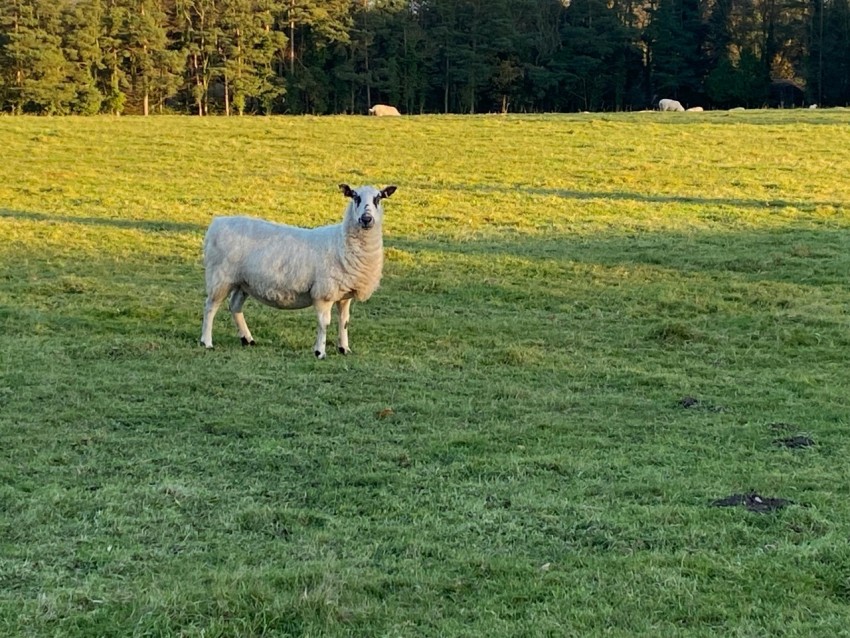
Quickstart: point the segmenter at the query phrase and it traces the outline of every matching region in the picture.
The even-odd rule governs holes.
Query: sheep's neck
[[[382,251],[383,244],[382,239],[382,230],[380,226],[376,226],[366,231],[361,231],[357,225],[346,227],[344,235],[344,253],[354,253],[366,257]]]

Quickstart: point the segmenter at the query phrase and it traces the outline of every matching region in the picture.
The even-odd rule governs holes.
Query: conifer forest
[[[436,113],[623,111],[652,108],[661,97],[679,100],[686,108],[841,106],[850,104],[850,0],[0,0],[0,109],[6,114],[320,114],[365,113],[373,103],[395,104],[403,114]]]

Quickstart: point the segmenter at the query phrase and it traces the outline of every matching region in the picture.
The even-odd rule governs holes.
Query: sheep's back
[[[278,281],[284,278],[296,287],[308,286],[317,265],[326,261],[330,248],[333,227],[324,227],[309,229],[285,225],[247,217],[221,217],[213,220],[207,233],[204,250],[204,268],[225,271],[233,283],[252,283],[260,287],[265,282]]]

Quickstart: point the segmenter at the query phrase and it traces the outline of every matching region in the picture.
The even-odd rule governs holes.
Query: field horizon
[[[743,112],[370,117],[0,117],[0,354],[0,636],[839,636],[850,623],[850,470],[847,465],[850,373],[850,119],[844,109]],[[204,290],[200,243],[214,216],[240,213],[307,227],[339,222],[345,203],[336,186],[341,183],[399,186],[384,208],[384,281],[370,301],[351,305],[351,356],[315,360],[313,311],[276,311],[249,300],[244,311],[258,346],[242,348],[225,306],[216,318],[212,352],[199,346]]]

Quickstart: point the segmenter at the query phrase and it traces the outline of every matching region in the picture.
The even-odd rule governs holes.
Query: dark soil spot
[[[814,440],[809,437],[799,435],[790,437],[777,439],[772,442],[776,445],[793,449],[797,449],[809,447],[815,444]]]
[[[704,403],[695,397],[691,396],[683,396],[677,403],[678,406],[685,409],[702,409],[711,412],[724,412],[725,408],[722,406],[718,406]]]
[[[748,511],[760,513],[769,513],[783,508],[788,505],[792,504],[792,501],[780,498],[764,497],[754,492],[746,494],[734,494],[725,498],[713,501],[711,505],[715,507],[727,507],[743,505]]]
[[[678,405],[684,408],[689,408],[698,407],[700,402],[694,397],[690,396],[686,396],[679,400]]]

